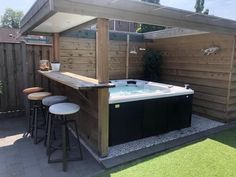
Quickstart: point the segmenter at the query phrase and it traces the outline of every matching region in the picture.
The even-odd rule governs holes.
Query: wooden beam
[[[53,36],[53,59],[54,61],[58,61],[58,63],[60,59],[58,58],[60,58],[59,55],[59,49],[60,45],[59,47],[60,43],[59,45],[60,38],[59,33],[54,33]]]
[[[107,156],[108,152],[109,138],[109,101],[109,91],[106,87],[105,89],[98,89],[98,148],[99,154],[102,158],[103,157]]]
[[[20,23],[21,26],[25,25],[35,13],[39,12],[43,6],[47,3],[48,3],[49,0],[37,0],[39,1],[35,1],[35,2],[28,12],[22,19]]]
[[[208,32],[203,32],[201,31],[188,29],[180,28],[169,28],[171,29],[166,29],[157,31],[149,32],[144,33],[144,39],[157,39],[170,38],[184,36],[197,35],[201,34],[205,34]]]
[[[96,44],[96,76],[100,84],[101,83],[108,83],[109,81],[109,62],[108,64],[109,58],[109,20],[107,19],[98,19],[97,22]],[[98,89],[98,150],[101,157],[106,156],[108,153],[108,147],[109,125],[109,92],[107,88],[103,88],[105,89]]]
[[[109,20],[107,19],[98,19],[97,22],[96,44],[96,77],[100,83],[105,83],[109,82],[109,63],[108,65],[109,57]]]
[[[82,24],[79,25],[66,30],[60,33],[61,36],[66,34],[69,33],[76,31],[78,31],[84,29],[97,23],[97,19],[92,19],[94,20],[91,20]]]
[[[26,44],[25,42],[21,42],[21,55],[22,61],[23,77],[23,82],[24,88],[28,88],[29,85],[28,80],[28,68],[27,53]],[[29,118],[30,114],[30,110],[29,108],[30,106],[26,96],[25,96],[24,100],[24,104],[26,112],[26,117]]]
[[[34,28],[38,26],[49,18],[56,13],[53,8],[54,8],[53,4],[52,4],[51,0],[38,0],[30,10],[24,17],[21,22],[21,26],[20,33],[23,35],[25,35],[31,32]],[[37,3],[41,1],[44,3]]]

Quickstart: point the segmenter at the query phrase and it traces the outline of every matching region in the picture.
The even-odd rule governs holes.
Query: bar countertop
[[[98,80],[91,78],[83,76],[68,72],[63,72],[45,71],[39,71],[41,70],[37,71],[44,76],[50,79],[58,82],[65,85],[73,88],[77,90],[81,90],[93,88],[107,88],[114,87],[114,84],[108,83],[107,84],[99,83]]]

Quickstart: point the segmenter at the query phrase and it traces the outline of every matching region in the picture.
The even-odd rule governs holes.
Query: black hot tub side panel
[[[109,146],[111,146],[135,140],[151,136],[157,135],[171,131],[180,129],[185,128],[191,126],[192,104],[193,95],[183,95],[180,96],[161,98],[129,102],[112,104],[109,105],[109,112],[110,116],[109,125]]]

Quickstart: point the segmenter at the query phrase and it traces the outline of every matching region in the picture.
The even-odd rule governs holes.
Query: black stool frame
[[[43,129],[43,127],[46,123],[46,121],[44,109],[45,109],[41,103],[41,101],[40,100],[34,101],[35,100],[31,100],[29,101],[30,107],[30,115],[28,121],[28,132],[34,140],[34,144],[37,144],[41,142],[44,138],[45,137],[38,137],[38,129]],[[43,124],[39,128],[38,111],[40,109],[41,109],[43,116]]]
[[[76,120],[68,120],[65,115],[55,115],[51,114],[49,115],[48,128],[47,143],[48,163],[57,163],[62,162],[63,164],[63,171],[67,171],[67,167],[68,161],[76,161],[81,160],[83,159],[81,145],[79,137],[78,130],[76,123]],[[68,152],[70,149],[69,132],[68,123],[72,123],[74,125],[76,137],[74,138],[76,138],[79,150],[79,157],[72,158],[68,158]],[[62,147],[56,147],[52,146],[52,132],[55,128],[55,124],[54,121],[58,121],[61,125],[62,137]],[[62,150],[63,154],[62,159],[59,159],[51,160],[51,154],[57,150]],[[51,117],[54,116],[54,119]]]

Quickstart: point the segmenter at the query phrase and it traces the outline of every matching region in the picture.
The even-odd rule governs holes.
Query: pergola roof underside
[[[22,26],[21,33],[29,33],[32,31],[53,33],[54,32],[61,32],[89,21],[95,18],[103,18],[112,19],[157,25],[177,27],[193,29],[202,31],[213,32],[235,35],[236,33],[236,21],[225,19],[218,17],[207,15],[194,13],[189,11],[181,10],[164,6],[131,0],[96,0],[98,1],[90,0],[38,0],[22,20],[21,24]]]

